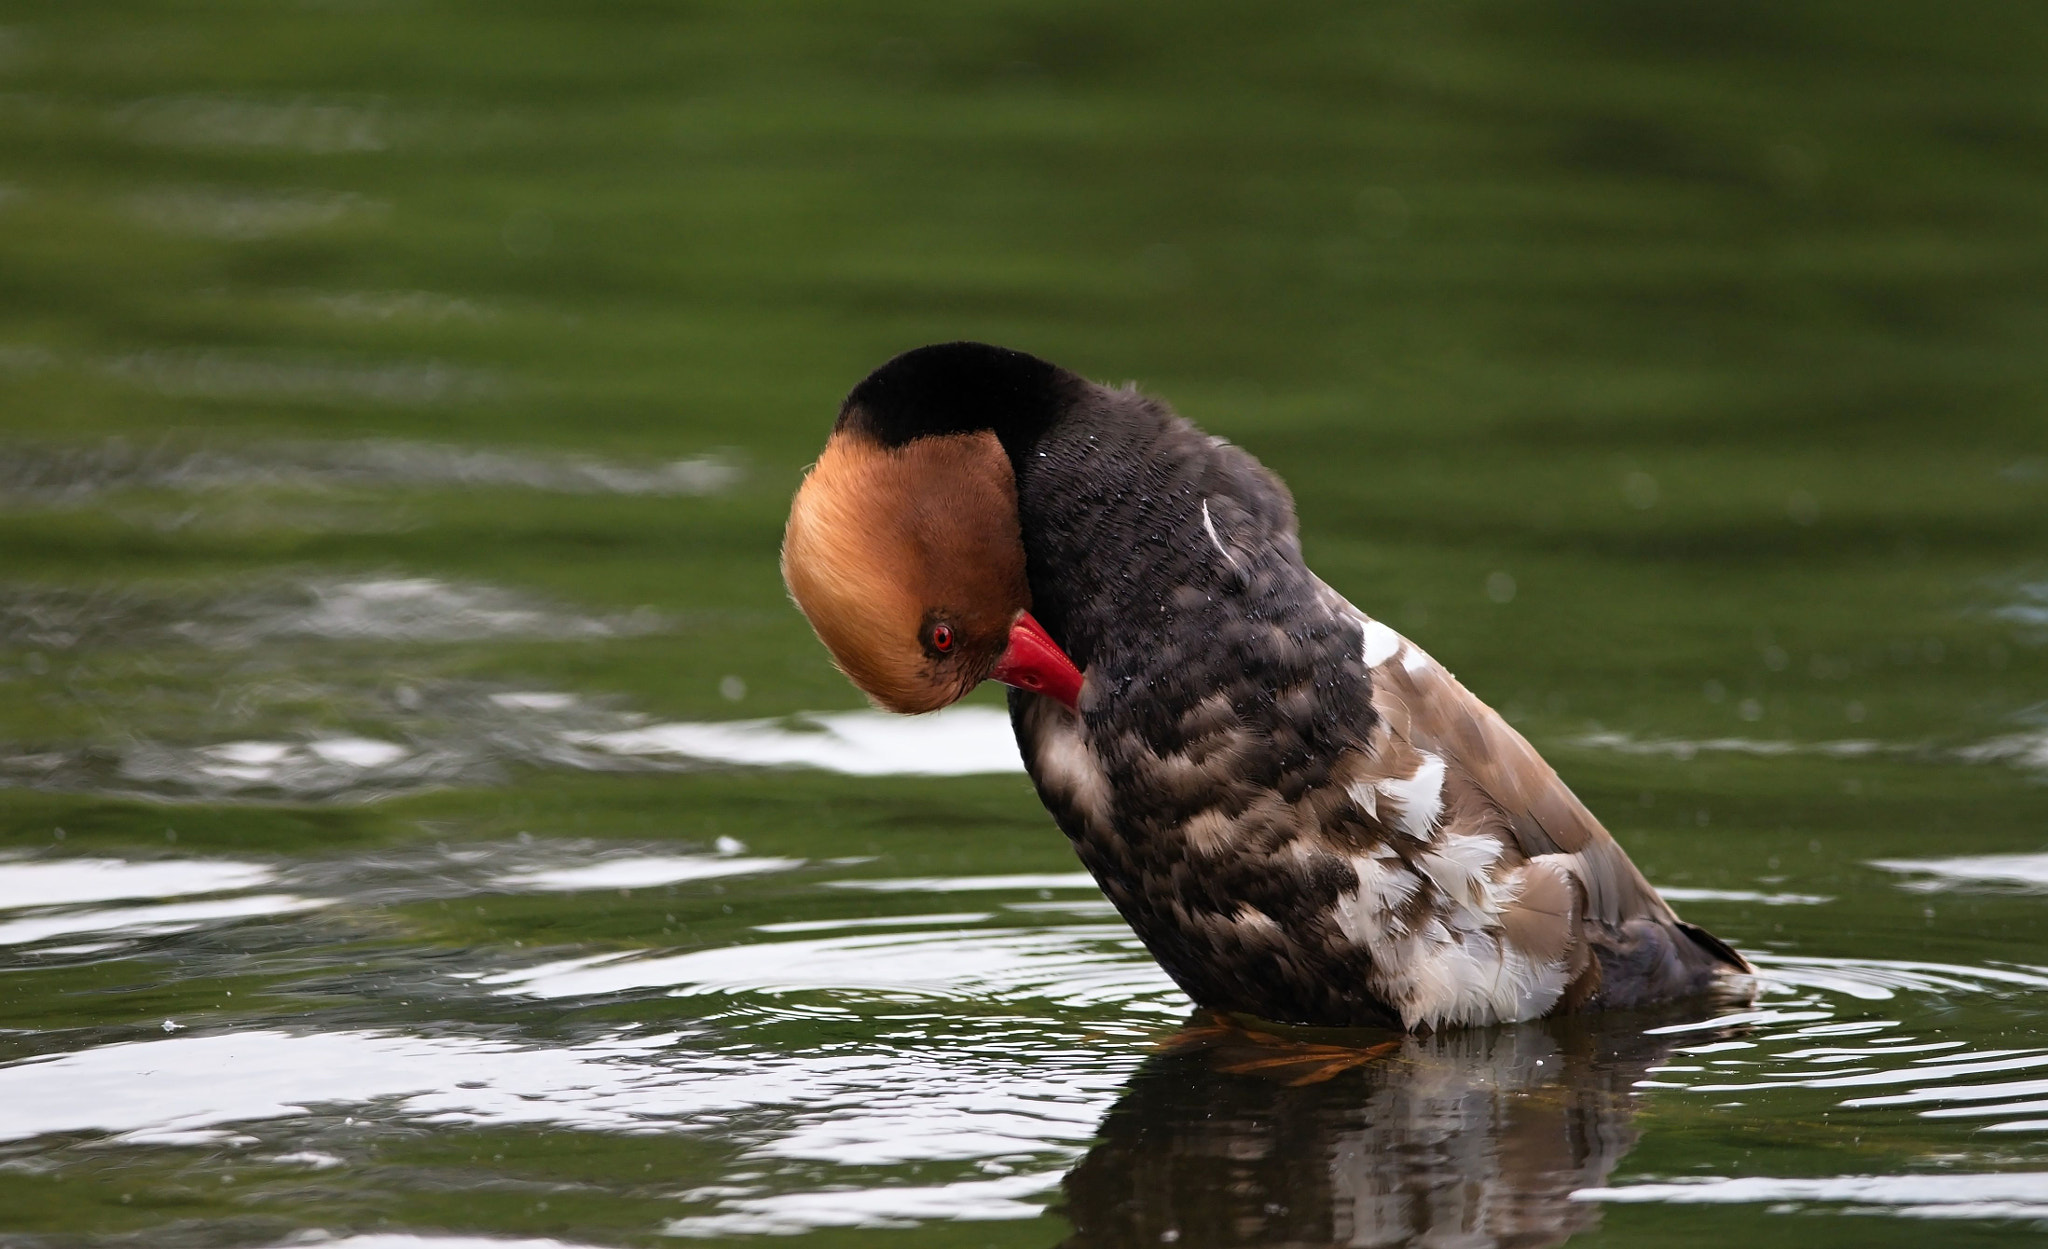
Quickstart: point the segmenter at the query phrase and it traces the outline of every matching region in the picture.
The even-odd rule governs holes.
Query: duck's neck
[[[1306,682],[1337,704],[1310,718],[1327,722],[1330,712],[1359,714],[1353,729],[1370,720],[1368,687],[1355,661],[1356,623],[1334,614],[1329,594],[1302,562],[1291,499],[1282,484],[1244,451],[1202,433],[1160,405],[1132,392],[1092,387],[1036,443],[1018,450],[1019,503],[1035,614],[1090,678],[1083,709],[1090,720],[1114,715],[1153,740],[1168,738],[1196,704],[1222,693],[1247,720],[1267,720],[1276,695]],[[1336,748],[1335,741],[1300,746]]]

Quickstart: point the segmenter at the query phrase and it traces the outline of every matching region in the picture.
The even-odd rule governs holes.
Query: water
[[[2041,12],[2026,6],[1515,5],[538,7],[334,0],[311,4],[0,6],[0,1075],[0,1246],[471,1247],[779,1243],[1044,1246],[2035,1243],[2048,1225],[2048,461]],[[1317,571],[1424,645],[1531,736],[1677,904],[1758,962],[1757,1001],[1418,1038],[1248,1034],[1198,1014],[1137,947],[1030,796],[994,696],[924,721],[866,713],[783,598],[774,562],[786,501],[847,386],[896,349],[960,335],[1017,344],[1112,382],[1134,377],[1287,477]]]

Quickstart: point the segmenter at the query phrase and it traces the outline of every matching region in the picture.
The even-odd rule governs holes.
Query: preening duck
[[[781,560],[787,587],[842,671],[881,708],[915,714],[949,706],[986,678],[1005,683],[1022,757],[1038,793],[1087,869],[1162,966],[1199,1005],[1280,1022],[1425,1030],[1630,1006],[1703,993],[1749,965],[1725,943],[1679,918],[1529,743],[1422,650],[1324,585],[1303,563],[1289,491],[1251,456],[1134,390],[1103,387],[1025,353],[970,342],[922,347],[890,360],[853,389],[793,503]]]

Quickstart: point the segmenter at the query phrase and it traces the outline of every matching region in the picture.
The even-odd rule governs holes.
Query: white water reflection
[[[0,782],[78,792],[358,802],[410,790],[457,784],[488,784],[502,779],[509,764],[593,771],[684,771],[709,767],[801,767],[857,776],[961,776],[1020,772],[1022,767],[1006,716],[978,707],[949,709],[914,722],[876,712],[825,713],[778,720],[650,724],[642,717],[551,691],[486,692],[458,685],[402,686],[391,694],[395,708],[360,699],[392,716],[392,740],[354,735],[313,735],[301,740],[247,739],[192,745],[133,738],[116,746],[0,751]],[[289,685],[250,694],[256,702],[343,693]],[[364,620],[365,636],[373,629],[394,630],[389,621]],[[307,627],[343,627],[340,619],[307,621]],[[593,631],[614,626],[591,621]]]
[[[656,990],[680,997],[719,994],[827,993],[853,999],[1023,1002],[1035,999],[1074,1009],[1115,1004],[1126,1010],[1178,1016],[1191,1005],[1148,955],[1128,928],[1120,924],[1077,924],[1057,927],[867,934],[713,948],[672,955],[602,954],[481,976],[477,980],[506,994],[552,999],[591,997]]]
[[[1920,879],[1899,882],[1902,888],[1919,892],[1934,892],[1976,886],[2009,886],[2020,892],[2036,892],[2048,888],[2048,852],[2029,854],[1998,854],[1929,859],[1888,859],[1871,861],[1872,866],[1897,873],[1924,877]]]
[[[64,937],[107,934],[132,939],[192,931],[214,924],[299,913],[326,907],[332,900],[277,893],[249,894],[244,891],[276,882],[276,872],[261,865],[228,861],[186,860],[136,861],[80,858],[36,860],[0,860],[0,911],[27,912],[0,920],[0,947],[24,947]],[[84,904],[197,896],[198,900],[111,907]],[[104,944],[64,948],[81,952],[107,948]]]
[[[249,889],[272,882],[277,876],[271,868],[255,864],[222,860],[184,860],[135,861],[94,858],[34,860],[0,860],[0,909],[214,893]]]
[[[1736,1204],[1816,1202],[1845,1205],[1896,1216],[1959,1219],[2048,1219],[2048,1172],[2013,1172],[2009,1173],[1862,1175],[1809,1178],[1706,1178],[1583,1189],[1571,1195],[1574,1201],[1613,1203]]]
[[[745,1235],[791,1235],[823,1228],[846,1228],[903,1230],[934,1220],[973,1222],[1034,1219],[1043,1212],[1043,1196],[1059,1186],[1062,1176],[1057,1170],[929,1186],[885,1186],[865,1189],[786,1193],[723,1201],[724,1213],[675,1219],[664,1225],[663,1234],[687,1238],[708,1238]]]
[[[2048,992],[2048,968],[1974,967],[1906,960],[1868,960],[1752,954],[1763,995],[1756,1008],[1651,1030],[1667,1036],[1715,1036],[1704,1043],[1678,1045],[1667,1063],[1654,1069],[1636,1086],[1720,1097],[1762,1095],[1773,1100],[1795,1090],[1818,1093],[1846,1111],[1925,1105],[1921,1118],[1999,1119],[1983,1131],[2047,1132],[2048,1078],[2001,1080],[1983,1078],[2048,1070],[2048,1047],[1978,1049],[1963,1041],[1917,1035],[1902,1020],[1877,1017],[1839,1019],[1847,1002],[1890,1002],[1909,994],[1948,998],[2036,995]]]
[[[19,1139],[57,1132],[98,1132],[134,1142],[218,1132],[225,1127],[307,1115],[310,1106],[396,1099],[397,1114],[441,1122],[556,1123],[598,1130],[645,1130],[649,1116],[673,1116],[753,1102],[707,1080],[654,1092],[664,1072],[645,1060],[675,1038],[620,1036],[566,1049],[523,1048],[506,1041],[465,1037],[423,1037],[374,1032],[338,1032],[298,1035],[271,1030],[114,1044],[0,1068],[0,1139]]]
[[[1569,739],[1566,744],[1583,748],[1607,750],[1627,755],[1669,757],[1684,761],[1709,753],[1727,753],[1766,757],[1783,757],[1799,755],[1819,755],[1838,758],[1854,758],[1918,751],[1921,747],[1861,739],[1809,742],[1731,737],[1703,739],[1643,738],[1624,732],[1600,731]]]
[[[1004,712],[972,705],[913,719],[866,711],[797,714],[783,719],[667,723],[562,690],[489,688],[472,682],[396,680],[385,665],[352,662],[349,653],[307,645],[441,646],[504,640],[597,641],[646,635],[670,624],[651,609],[603,614],[580,612],[507,588],[423,577],[304,578],[200,597],[25,587],[0,592],[0,645],[22,650],[20,676],[54,679],[51,652],[62,654],[68,691],[135,701],[134,683],[147,682],[151,715],[175,721],[181,736],[210,721],[300,720],[309,704],[337,728],[282,737],[223,733],[211,740],[166,740],[139,722],[105,743],[0,746],[0,782],[53,790],[179,797],[363,801],[405,790],[500,781],[516,765],[596,771],[685,770],[707,767],[806,767],[858,776],[944,776],[1015,773],[1023,768]],[[136,654],[158,655],[147,674],[135,672]],[[159,662],[179,669],[164,683]]]
[[[887,916],[824,920],[790,921],[753,925],[753,931],[765,933],[785,934],[867,928],[910,927],[942,927],[983,922],[995,917],[991,912],[951,912],[925,915]]]
[[[651,888],[695,880],[783,871],[803,866],[805,860],[789,858],[682,856],[635,856],[609,859],[579,867],[533,869],[501,875],[493,882],[503,888],[548,891]]]
[[[272,1249],[306,1249],[309,1245],[321,1249],[602,1249],[598,1246],[547,1239],[512,1239],[476,1236],[387,1233],[331,1238],[315,1235],[301,1234],[272,1246]]]
[[[0,1068],[0,1139],[15,1140],[56,1133],[93,1133],[131,1144],[203,1144],[274,1132],[264,1124],[305,1119],[318,1106],[399,1122],[486,1127],[535,1126],[636,1134],[716,1130],[740,1110],[774,1111],[753,1135],[751,1157],[815,1161],[855,1167],[1004,1158],[1061,1161],[1075,1157],[1129,1071],[1131,1057],[1097,1054],[1010,1027],[998,1043],[824,1049],[783,1055],[730,1045],[709,1053],[676,1034],[619,1034],[552,1049],[490,1037],[409,1035],[375,1030],[296,1034],[273,1029],[114,1044]]]
[[[319,909],[332,901],[277,894],[268,894],[199,902],[68,912],[0,922],[0,946],[24,945],[56,937],[82,934],[117,933],[132,937],[161,935],[194,930],[211,923],[259,917],[272,917]]]
[[[1610,751],[1626,755],[1665,757],[1687,762],[1705,754],[1732,754],[1763,758],[1815,756],[1847,760],[1876,757],[1914,757],[1976,764],[2003,763],[2029,770],[2048,770],[2048,730],[2032,729],[1958,746],[1938,746],[1932,743],[1885,742],[1871,739],[1845,739],[1804,742],[1783,739],[1639,737],[1626,732],[1600,731],[1564,740],[1563,745]]]
[[[1992,617],[2037,628],[2048,626],[2048,582],[2022,584],[2017,587],[2018,600],[1989,612]]]
[[[180,1015],[189,1032],[50,1055],[0,1068],[0,1139],[76,1134],[127,1147],[206,1147],[245,1166],[285,1158],[336,1171],[341,1118],[408,1131],[435,1125],[698,1136],[732,1145],[739,1159],[678,1195],[660,1230],[681,1238],[1037,1218],[1054,1202],[1093,1224],[1182,1232],[1184,1244],[1217,1243],[1156,1203],[1131,1216],[1131,1201],[1169,1173],[1193,1195],[1248,1167],[1260,1201],[1231,1201],[1235,1215],[1310,1234],[1327,1217],[1350,1229],[1458,1231],[1473,1243],[1550,1243],[1584,1226],[1563,1195],[1595,1192],[1634,1139],[1633,1104],[1642,1096],[1820,1100],[1853,1117],[1873,1107],[2032,1132],[2048,1112],[2048,1049],[1995,1049],[1913,1029],[1913,1000],[2037,994],[2048,984],[2037,969],[1761,955],[1763,999],[1744,1012],[1591,1043],[1570,1038],[1599,1021],[1414,1039],[1361,1082],[1313,1085],[1212,1073],[1192,1083],[1177,1059],[1140,1082],[1131,1076],[1187,1003],[1119,923],[987,927],[1001,913],[1054,917],[1094,885],[1080,872],[831,881],[923,899],[1064,891],[987,910],[750,924],[765,941],[677,953],[617,951],[511,970],[426,972],[491,989],[509,1013],[526,998],[551,1022],[624,993],[703,1000],[671,1012],[706,1019],[701,1033],[618,1031],[553,1043],[526,1029],[306,1028],[265,1022],[210,1036],[204,1015]],[[677,854],[547,842],[462,847],[344,877],[304,863],[290,877],[407,900],[499,888],[635,888],[724,870],[731,881],[796,865],[729,842],[721,853]],[[184,885],[250,888],[274,881],[260,865],[223,863],[182,874]],[[157,920],[178,923],[173,906],[315,904],[277,893],[162,904]],[[1558,1144],[1596,1139],[1599,1147],[1565,1157]],[[919,1179],[875,1168],[933,1166]],[[834,1021],[823,1041],[810,1028],[818,1017]],[[1294,1200],[1277,1215],[1259,1202]]]
[[[130,743],[117,762],[118,779],[146,791],[171,791],[217,798],[250,793],[296,797],[353,796],[366,799],[396,789],[452,780],[466,760],[449,758],[444,752],[363,738],[316,738],[306,742],[241,741],[191,748],[148,742]],[[53,787],[72,788],[63,783],[76,764],[91,762],[62,756],[0,761],[8,770],[25,771],[24,764],[48,762],[42,779],[58,781]]]
[[[1822,895],[1662,886],[1657,886],[1658,891],[1666,900],[1674,902],[1738,902],[1774,906],[1823,905],[1833,901],[1833,897]]]
[[[1084,871],[1064,873],[1002,874],[977,876],[853,879],[822,882],[829,888],[882,892],[957,892],[1023,890],[1099,890],[1092,876]]]
[[[2048,770],[2048,730],[2035,730],[1997,737],[1975,745],[1960,748],[1955,752],[1957,757],[1969,762],[2003,762],[2034,770]]]
[[[664,757],[749,766],[802,766],[859,776],[905,775],[942,776],[1024,771],[1007,712],[979,706],[957,706],[927,715],[906,717],[875,711],[807,713],[781,720],[657,724],[615,732],[572,737],[577,743],[625,756]]]

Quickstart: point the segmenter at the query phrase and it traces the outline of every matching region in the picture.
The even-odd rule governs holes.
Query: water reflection
[[[2048,1218],[2048,1172],[1869,1175],[1782,1179],[1769,1177],[1707,1178],[1690,1182],[1655,1183],[1581,1192],[1579,1201],[1708,1205],[1771,1203],[1774,1209],[1792,1213],[1808,1202],[1837,1207],[1841,1212],[1941,1219],[2005,1219],[2038,1220]]]
[[[319,1245],[327,1249],[596,1249],[596,1247],[553,1239],[506,1239],[497,1237],[424,1235],[390,1233],[353,1236],[341,1239],[309,1239],[302,1234],[281,1243],[276,1249],[297,1249],[309,1245]]]
[[[664,757],[749,766],[805,766],[859,776],[900,775],[965,775],[1023,771],[1008,714],[993,708],[966,705],[912,718],[871,711],[807,713],[781,720],[770,719],[719,723],[668,723],[573,738],[578,743],[629,757]]]
[[[1285,1045],[1184,1020],[1189,1006],[1120,924],[1068,910],[1093,904],[1085,877],[1059,872],[837,879],[846,862],[760,854],[730,838],[703,850],[530,838],[272,864],[228,860],[75,858],[0,860],[0,953],[21,952],[16,983],[93,973],[99,986],[156,986],[166,962],[185,971],[146,1018],[40,1040],[0,1067],[0,1151],[64,1172],[101,1161],[228,1176],[261,1168],[273,1192],[322,1193],[363,1173],[387,1143],[431,1133],[496,1133],[691,1151],[691,1188],[663,1190],[646,1214],[648,1234],[701,1238],[1034,1219],[1063,1208],[1076,1244],[1545,1245],[1594,1225],[1608,1202],[1820,1207],[1929,1217],[2038,1218],[2034,1175],[1993,1176],[2006,1157],[1954,1151],[1966,1140],[2019,1142],[2048,1128],[2048,1050],[1999,1019],[2028,1018],[2048,975],[2037,969],[1759,953],[1759,997],[1726,1010],[1568,1021],[1422,1038],[1369,1037],[1379,1048]],[[1667,1134],[1700,1117],[1890,1134],[1913,1159],[1954,1153],[1969,1169],[1893,1187],[1869,1160],[1816,1179],[1766,1159],[1718,1158],[1720,1176],[1627,1173],[1639,1106],[1657,1104]],[[659,882],[720,893],[744,912],[672,945],[486,943],[454,951],[412,946],[372,977],[394,930],[420,934],[471,909],[430,903],[474,898],[567,922]],[[452,1181],[427,1164],[407,1175],[429,1187]],[[630,1169],[615,1176],[621,1195],[644,1198]],[[1959,1011],[1978,1011],[1975,1028],[1944,1026]],[[793,920],[785,898],[814,889]]]
[[[1901,882],[1903,888],[1917,892],[1939,892],[1957,889],[1986,889],[2016,892],[2038,892],[2048,885],[2048,853],[2015,853],[1967,856],[1933,859],[1884,859],[1872,861],[1871,866],[1917,878]]]
[[[1427,1245],[1554,1245],[1598,1221],[1598,1207],[1571,1200],[1573,1191],[1601,1184],[1637,1141],[1632,1087],[1675,1043],[1643,1032],[1640,1020],[1592,1024],[1534,1025],[1385,1040],[1374,1052],[1272,1043],[1271,1038],[1192,1024],[1178,1044],[1144,1064],[1100,1127],[1100,1141],[1064,1180],[1064,1212],[1075,1228],[1069,1246]]]

